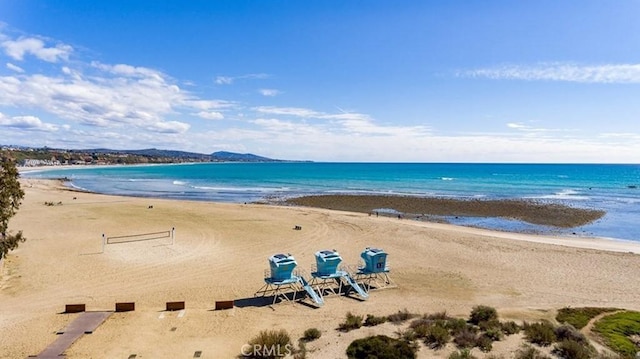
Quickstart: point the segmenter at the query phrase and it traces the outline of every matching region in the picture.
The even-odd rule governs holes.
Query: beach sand
[[[640,243],[583,238],[559,238],[482,230],[427,222],[324,209],[253,204],[229,204],[122,197],[67,191],[56,181],[22,179],[26,195],[19,212],[10,222],[10,230],[22,230],[28,240],[6,258],[0,276],[0,346],[3,357],[20,358],[40,353],[77,314],[62,314],[65,304],[84,303],[89,311],[113,310],[115,302],[135,302],[135,312],[115,313],[91,335],[85,335],[66,351],[67,358],[127,358],[133,353],[139,358],[192,358],[197,350],[203,358],[231,358],[239,355],[243,345],[263,329],[286,329],[295,340],[307,329],[314,327],[322,330],[322,338],[307,345],[308,358],[342,358],[351,340],[379,333],[393,334],[398,328],[391,324],[344,333],[335,330],[347,313],[385,315],[404,309],[421,314],[445,310],[451,315],[467,316],[472,307],[479,304],[495,306],[502,318],[518,320],[554,317],[554,310],[567,306],[603,306],[640,310]],[[268,256],[280,252],[294,254],[300,268],[310,271],[317,249],[337,249],[347,265],[359,265],[359,253],[366,247],[379,247],[388,251],[394,288],[372,291],[367,302],[348,297],[329,297],[321,308],[283,302],[274,306],[248,306],[220,311],[214,311],[215,301],[232,300],[245,304],[262,285]],[[170,238],[107,245],[102,253],[102,237],[168,231],[175,227],[175,245]],[[495,352],[506,354],[518,348],[513,339],[495,344]],[[164,312],[166,301],[185,301],[185,312]],[[419,358],[447,357],[449,352],[422,349],[418,352]]]

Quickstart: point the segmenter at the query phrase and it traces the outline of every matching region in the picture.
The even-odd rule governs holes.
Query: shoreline
[[[507,239],[536,243],[557,245],[578,248],[617,252],[624,252],[640,254],[640,242],[636,241],[616,238],[591,236],[574,236],[543,233],[535,233],[501,230],[472,226],[468,226],[438,221],[426,220],[408,220],[403,223],[413,223],[431,228],[436,228]],[[30,181],[34,183],[41,183],[55,190],[82,194],[83,193],[113,198],[151,200],[202,203],[211,203],[217,205],[242,205],[242,203],[233,203],[177,199],[154,197],[145,197],[106,194],[65,186],[64,179],[21,179],[19,181]],[[256,202],[251,205],[307,209],[321,211],[338,211],[359,214],[366,214],[371,212],[334,208],[330,206],[322,206],[317,201],[315,206],[295,205],[285,203],[301,198],[310,198],[314,201],[320,199],[320,202],[334,196],[338,196],[345,200],[349,201],[351,195],[322,195],[299,197],[277,202]],[[413,197],[391,196],[375,196],[363,195],[362,198],[375,199],[379,197],[398,199],[402,202],[412,202],[419,198]],[[422,198],[430,204],[438,203],[443,199],[437,198]],[[445,202],[458,203],[466,201],[457,199],[446,199]],[[395,221],[395,216],[383,216],[384,219]],[[495,201],[498,205],[505,202],[510,202],[510,199],[509,200]],[[488,216],[484,218],[492,218]]]

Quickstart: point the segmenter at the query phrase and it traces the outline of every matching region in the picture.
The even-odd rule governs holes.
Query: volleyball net
[[[105,245],[118,244],[146,241],[157,240],[168,238],[171,239],[171,244],[174,244],[175,240],[175,228],[165,231],[154,232],[114,236],[107,236],[104,234],[102,235],[102,239],[103,251]]]

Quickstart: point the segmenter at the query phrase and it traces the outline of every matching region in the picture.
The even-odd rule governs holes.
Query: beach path
[[[80,337],[85,334],[90,334],[108,318],[113,312],[84,312],[64,329],[56,340],[35,357],[40,359],[57,358],[65,357],[63,353],[68,348]]]

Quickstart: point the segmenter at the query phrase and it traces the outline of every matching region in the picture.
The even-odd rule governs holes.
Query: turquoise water
[[[640,165],[544,164],[433,164],[411,163],[349,163],[281,162],[275,163],[208,163],[181,165],[86,167],[25,173],[24,177],[54,178],[67,177],[75,187],[100,193],[137,196],[227,202],[249,202],[277,199],[308,194],[351,193],[374,194],[391,194],[464,198],[510,199],[531,199],[580,207],[602,209],[608,214],[597,222],[565,232],[519,222],[492,218],[460,218],[451,220],[459,224],[506,230],[563,233],[640,241]]]

